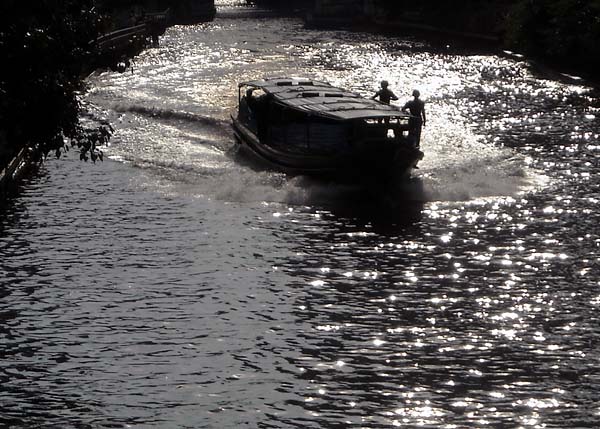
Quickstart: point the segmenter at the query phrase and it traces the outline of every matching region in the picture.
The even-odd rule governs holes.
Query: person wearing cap
[[[413,138],[414,143],[417,148],[420,146],[421,128],[426,125],[425,103],[419,98],[421,93],[417,90],[414,90],[412,94],[414,99],[407,102],[402,109],[403,112],[409,111],[411,116],[409,120],[409,136]]]
[[[374,99],[378,98],[381,103],[389,105],[391,100],[398,100],[398,97],[388,88],[389,84],[386,80],[382,80],[380,84],[382,88],[374,94],[371,98]]]

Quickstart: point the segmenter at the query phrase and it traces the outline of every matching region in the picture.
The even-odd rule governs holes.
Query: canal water
[[[599,215],[600,96],[586,82],[573,77],[543,73],[518,56],[485,54],[404,37],[306,29],[298,18],[274,17],[230,0],[220,2],[214,23],[169,28],[158,47],[143,52],[126,73],[99,73],[89,78],[89,91],[81,98],[89,113],[83,120],[109,119],[116,131],[103,163],[84,164],[74,152],[48,162],[0,212],[0,426],[14,428],[335,428],[598,427],[600,416],[600,256]],[[290,75],[315,77],[369,96],[384,78],[404,103],[414,88],[420,89],[429,115],[421,144],[426,155],[412,181],[392,190],[363,189],[260,170],[236,156],[229,119],[237,103],[237,83],[247,79]]]

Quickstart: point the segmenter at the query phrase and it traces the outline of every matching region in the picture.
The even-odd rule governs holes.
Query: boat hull
[[[412,171],[423,157],[423,153],[412,146],[388,143],[363,147],[358,147],[340,154],[326,154],[294,153],[271,146],[262,142],[260,138],[238,118],[232,117],[232,124],[239,151],[242,155],[259,163],[261,167],[283,172],[290,175],[303,175],[344,182],[387,182],[409,178]]]

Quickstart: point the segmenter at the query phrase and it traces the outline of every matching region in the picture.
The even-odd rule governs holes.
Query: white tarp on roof
[[[281,103],[303,112],[317,114],[337,119],[373,118],[382,117],[409,117],[404,113],[399,111],[397,107],[383,104],[375,100],[363,98],[358,94],[339,88],[331,86],[329,83],[299,78],[276,78],[272,79],[257,80],[241,83],[240,86],[247,86],[260,88],[272,96]]]

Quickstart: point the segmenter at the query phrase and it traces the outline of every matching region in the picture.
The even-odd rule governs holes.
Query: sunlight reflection
[[[576,245],[599,246],[593,227],[575,223],[567,210],[579,210],[580,195],[569,195],[575,183],[590,175],[578,161],[593,161],[599,147],[590,141],[598,117],[578,110],[580,129],[559,130],[574,123],[551,112],[541,112],[540,99],[551,104],[553,111],[574,100],[564,84],[533,79],[528,64],[489,55],[462,56],[444,52],[439,54],[410,49],[387,49],[376,36],[349,35],[345,32],[317,33],[301,30],[300,19],[288,19],[283,28],[273,27],[274,19],[256,22],[255,36],[285,34],[284,40],[234,44],[239,37],[232,19],[219,19],[205,26],[169,28],[162,48],[146,53],[138,72],[111,78],[106,105],[123,102],[136,108],[158,105],[162,108],[139,114],[145,119],[118,143],[126,159],[147,160],[157,155],[170,169],[181,170],[194,158],[193,168],[212,171],[219,188],[239,174],[237,167],[220,174],[213,173],[227,163],[227,146],[213,146],[214,137],[199,133],[207,119],[224,128],[225,142],[230,144],[229,113],[237,101],[236,82],[271,73],[310,73],[369,96],[379,80],[386,78],[403,101],[416,82],[433,109],[423,142],[426,155],[417,173],[424,187],[422,219],[402,230],[379,224],[332,209],[316,213],[318,204],[264,203],[235,205],[236,217],[261,209],[257,236],[246,247],[261,246],[260,237],[274,237],[280,247],[248,253],[240,267],[230,267],[236,287],[217,287],[192,303],[229,333],[235,370],[243,366],[260,378],[273,381],[275,398],[264,397],[265,411],[298,425],[291,409],[279,408],[278,399],[290,404],[305,381],[312,393],[303,399],[311,413],[322,412],[321,426],[331,426],[349,407],[362,406],[350,411],[368,427],[384,427],[374,419],[383,415],[397,427],[442,427],[446,416],[460,427],[505,427],[508,414],[521,426],[544,423],[531,410],[560,408],[559,399],[546,399],[558,376],[563,395],[580,395],[584,403],[595,391],[594,378],[593,321],[600,302],[597,288],[586,289],[596,276],[594,255],[587,262],[578,259],[570,235],[577,237]],[[537,184],[554,185],[566,196],[559,198],[533,192],[525,198],[515,196]],[[252,170],[238,181],[239,194],[262,184],[262,176]],[[285,177],[267,185],[252,202],[268,199],[273,189],[296,183]],[[245,230],[256,226],[249,220],[229,246],[245,255]],[[594,205],[600,200],[589,186],[584,207],[592,220]],[[221,284],[225,277],[212,278],[203,273],[191,281]],[[535,167],[548,171],[547,182],[534,182]],[[302,366],[286,381],[286,362]],[[592,154],[586,159],[575,156],[581,144]],[[264,275],[261,263],[282,267]],[[226,304],[219,308],[210,301],[222,294]],[[198,268],[214,252],[207,252],[196,259]],[[255,287],[251,305],[245,297],[246,289]],[[217,29],[228,34],[219,39],[209,39]],[[558,147],[552,136],[559,132],[565,134]],[[583,302],[575,313],[567,300]],[[564,159],[542,153],[559,149]],[[223,257],[237,251],[228,249],[218,252]],[[120,112],[127,122],[134,112]],[[178,117],[179,110],[194,115]],[[560,262],[572,257],[572,266]],[[376,418],[365,417],[374,408]],[[115,101],[120,92],[128,98]],[[200,188],[206,178],[193,183]],[[195,43],[181,43],[191,36]],[[590,352],[590,361],[580,360]]]
[[[517,331],[513,329],[495,329],[491,331],[492,335],[501,336],[502,336],[509,340],[513,340],[516,339]]]

